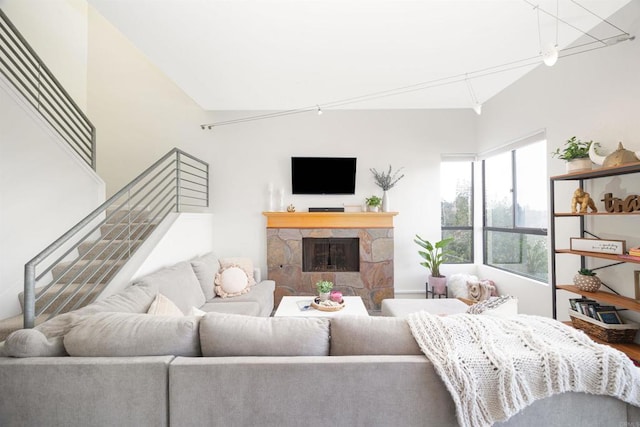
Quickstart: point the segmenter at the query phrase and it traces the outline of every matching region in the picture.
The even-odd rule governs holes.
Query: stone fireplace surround
[[[267,219],[267,255],[268,279],[276,281],[275,300],[276,306],[284,295],[316,295],[315,283],[320,280],[328,280],[334,282],[334,289],[339,290],[346,296],[360,296],[368,310],[380,311],[381,300],[394,297],[394,255],[393,216],[398,213],[330,213],[324,212],[298,213],[264,212]],[[358,272],[302,272],[302,239],[307,237],[318,238],[359,238],[360,267]]]

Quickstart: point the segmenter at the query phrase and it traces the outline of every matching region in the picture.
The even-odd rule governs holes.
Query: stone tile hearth
[[[267,256],[268,278],[276,281],[276,306],[284,295],[316,295],[315,283],[320,280],[328,280],[334,282],[334,289],[340,290],[345,296],[360,296],[368,310],[380,310],[381,300],[394,297],[393,273],[394,249],[393,228],[267,228]],[[302,239],[307,237],[324,238],[358,238],[360,256],[359,271],[347,272],[326,271],[322,272],[302,272],[303,248]]]

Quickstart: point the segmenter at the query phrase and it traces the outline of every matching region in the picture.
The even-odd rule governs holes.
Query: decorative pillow
[[[192,267],[201,287],[207,301],[212,299],[215,297],[214,286],[214,278],[220,267],[217,257],[212,253],[208,253],[190,261]]]
[[[229,314],[207,313],[200,321],[200,341],[204,357],[261,356],[328,356],[330,343],[330,321],[326,318],[268,317],[269,318]]]
[[[49,339],[41,332],[35,329],[22,329],[13,332],[8,336],[5,342],[4,352],[6,356],[19,358],[32,357],[52,357],[67,356],[62,340],[61,336],[56,337]]]
[[[249,279],[245,271],[238,266],[231,266],[223,268],[219,273],[216,274],[215,283],[215,290],[216,294],[223,298],[238,296],[249,292]]]
[[[191,307],[191,308],[188,313],[187,316],[191,316],[193,317],[200,318],[208,313],[195,307]]]
[[[200,356],[199,333],[199,319],[194,317],[152,316],[143,313],[139,314],[129,313],[99,313],[94,315],[82,316],[74,326],[64,337],[64,347],[70,356],[91,357],[150,356],[170,355],[191,357]]]
[[[184,313],[170,300],[166,297],[159,292],[149,308],[147,314],[155,315],[176,316],[184,316]]]
[[[221,271],[229,267],[237,266],[244,270],[249,280],[249,286],[252,286],[256,284],[253,274],[254,274],[254,269],[252,260],[248,258],[236,257],[232,257],[230,258],[223,258],[219,260],[220,266],[220,271]]]

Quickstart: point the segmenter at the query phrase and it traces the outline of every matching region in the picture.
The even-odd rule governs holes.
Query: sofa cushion
[[[370,317],[360,316],[339,316],[331,319],[331,356],[363,355],[416,355],[423,354],[412,335],[405,318],[374,316]]]
[[[200,325],[200,337],[203,356],[208,357],[251,356],[329,356],[329,318],[267,318],[225,314],[209,313],[202,318]]]
[[[121,291],[108,297],[90,304],[77,310],[59,315],[35,327],[35,329],[40,331],[49,338],[65,335],[75,323],[78,320],[79,316],[104,312],[146,313],[157,293],[152,288],[145,286],[129,286]]]
[[[208,313],[208,312],[232,314],[237,314],[251,316],[262,316],[261,307],[256,301],[240,301],[234,302],[235,298],[227,299],[217,298],[202,306],[201,310]],[[227,301],[232,301],[223,305],[216,302],[220,300]]]
[[[174,303],[162,294],[158,293],[155,298],[148,310],[146,314],[157,315],[182,316],[184,316],[184,314]]]
[[[207,306],[214,304],[222,305],[227,304],[231,304],[239,302],[256,302],[259,306],[259,316],[268,317],[270,316],[274,306],[274,298],[275,282],[271,280],[264,280],[251,287],[251,291],[242,295],[231,298],[215,298],[207,302]],[[201,308],[206,311],[220,311],[217,309],[209,309]],[[241,314],[248,314],[246,313],[238,313]]]
[[[215,282],[215,293],[222,298],[227,298],[241,295],[250,291],[249,284],[249,278],[244,270],[237,266],[231,266],[220,270],[216,275]]]
[[[212,253],[209,253],[193,259],[190,262],[196,276],[197,277],[206,299],[209,300],[215,297],[214,288],[214,278],[219,269],[219,263],[217,257]]]
[[[7,338],[5,342],[4,354],[7,356],[20,358],[29,357],[52,357],[67,356],[63,343],[62,337],[47,338],[43,333],[35,329],[21,329],[11,333]]]
[[[236,257],[230,257],[228,258],[222,258],[219,260],[220,266],[220,272],[227,268],[236,266],[242,268],[245,272],[249,280],[249,286],[252,286],[256,284],[256,280],[254,278],[254,272],[253,263],[250,258]]]
[[[198,318],[194,317],[152,316],[145,314],[119,313],[100,313],[94,315],[82,316],[68,333],[64,337],[64,346],[69,355],[94,357],[101,356],[153,356],[164,355],[187,356],[200,356],[198,333]]]
[[[184,313],[188,312],[192,306],[199,307],[203,305],[206,300],[199,282],[189,262],[181,262],[172,266],[164,268],[160,270],[135,280],[134,284],[139,285],[148,286],[163,294],[173,302]]]

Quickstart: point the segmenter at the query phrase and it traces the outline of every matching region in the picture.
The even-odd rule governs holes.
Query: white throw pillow
[[[202,317],[207,314],[206,313],[206,312],[195,307],[191,307],[190,311],[188,312],[187,316],[190,316],[198,318]]]
[[[230,258],[222,258],[219,260],[220,268],[220,272],[230,267],[238,267],[242,269],[246,274],[248,278],[250,287],[256,284],[256,282],[253,276],[254,272],[253,264],[252,260],[248,258],[236,257],[232,257]]]
[[[160,293],[158,293],[155,298],[148,310],[147,314],[155,315],[176,316],[184,316],[184,313],[169,299]]]
[[[223,298],[241,295],[248,292],[250,289],[249,279],[245,271],[241,267],[233,265],[222,269],[216,274],[215,283],[215,290],[216,294]]]

